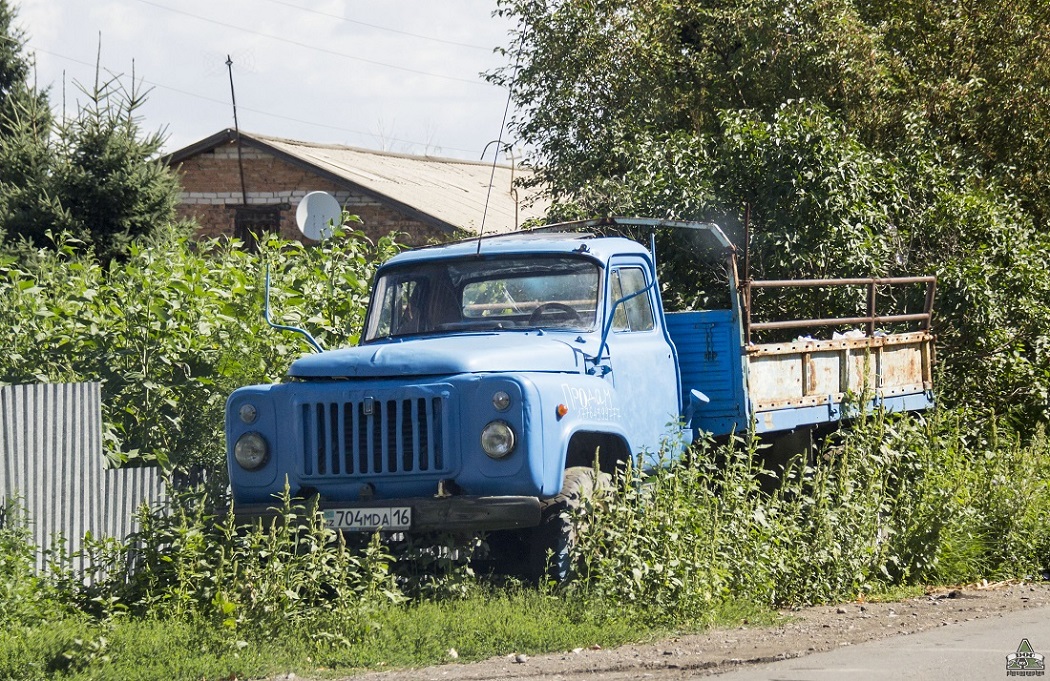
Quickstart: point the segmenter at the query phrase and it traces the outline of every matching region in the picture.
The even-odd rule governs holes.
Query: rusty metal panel
[[[802,398],[802,354],[789,354],[787,355],[772,355],[752,357],[749,362],[749,375],[750,397],[757,410],[761,410],[763,405],[775,404]]]
[[[866,348],[859,351],[850,351],[845,360],[845,368],[848,373],[844,379],[843,392],[851,392],[856,395],[867,394],[874,394],[880,386],[878,380],[878,348]]]
[[[930,389],[930,355],[933,339],[926,331],[885,336],[824,340],[805,339],[790,343],[752,345],[747,347],[749,392],[755,412],[841,402],[848,393],[878,397],[885,397],[922,392]]]
[[[927,385],[924,377],[923,344],[889,347],[882,351],[881,371],[882,375],[882,391],[887,394],[895,394],[901,392],[922,391]]]
[[[133,510],[143,501],[160,504],[164,497],[163,484],[157,468],[106,470],[102,446],[101,396],[99,383],[39,384],[0,387],[0,493],[5,501],[13,498],[26,512],[33,541],[38,548],[38,568],[44,565],[44,551],[55,546],[56,535],[64,538],[66,551],[74,553],[80,550],[85,533],[122,539],[134,530]],[[87,567],[77,558],[72,565],[81,570]]]
[[[815,395],[824,397],[841,393],[841,379],[843,351],[820,351],[809,353],[808,368],[808,389],[806,394],[811,396]]]

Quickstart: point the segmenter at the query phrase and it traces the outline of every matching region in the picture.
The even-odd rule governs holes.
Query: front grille
[[[304,472],[306,476],[362,476],[443,472],[448,464],[444,440],[447,429],[447,406],[445,397],[431,395],[387,400],[368,397],[354,400],[312,402],[301,405],[301,431],[303,436]]]

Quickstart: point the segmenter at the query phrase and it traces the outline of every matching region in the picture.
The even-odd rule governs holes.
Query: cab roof
[[[450,244],[422,248],[401,253],[388,260],[382,268],[439,260],[524,254],[570,254],[583,255],[600,262],[606,262],[615,255],[636,254],[650,259],[649,250],[640,244],[626,237],[560,232],[520,232],[512,234],[479,239],[475,238]]]

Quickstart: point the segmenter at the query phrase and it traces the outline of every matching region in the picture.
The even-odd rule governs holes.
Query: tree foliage
[[[503,0],[500,10],[519,20],[508,67],[492,77],[512,86],[519,113],[512,127],[532,152],[539,178],[554,196],[553,218],[617,214],[715,220],[742,246],[745,206],[751,221],[752,275],[759,278],[936,274],[939,278],[936,326],[944,374],[940,393],[950,401],[976,403],[1030,417],[1044,415],[1050,388],[1050,276],[1043,267],[1050,245],[1042,226],[1046,154],[1039,152],[1050,135],[1044,123],[1050,55],[1033,34],[1045,9],[1034,2],[1013,3],[1008,12],[997,3],[870,3],[859,0],[730,0],[718,3],[607,0],[547,2]],[[713,286],[666,291],[664,298],[690,307],[711,299]],[[850,299],[821,298],[812,303],[823,308],[851,307]],[[972,388],[979,370],[980,391]]]
[[[7,0],[0,0],[0,113],[6,118],[14,111],[16,102],[28,92],[27,82],[30,71],[30,63],[22,53],[25,45],[25,33],[15,23],[17,13]],[[0,126],[0,131],[5,130]]]
[[[624,168],[614,162],[617,146],[641,132],[718,132],[720,110],[749,110],[768,121],[786,101],[805,100],[820,104],[849,127],[863,143],[881,152],[895,154],[906,128],[918,117],[941,143],[958,149],[964,159],[1018,194],[1041,228],[1047,211],[1045,160],[1050,142],[1050,44],[1041,36],[1050,21],[1050,7],[1040,0],[1024,0],[1006,5],[996,0],[944,3],[933,0],[726,0],[715,4],[674,0],[566,0],[562,1],[500,0],[500,12],[519,20],[508,51],[511,63],[492,78],[512,87],[519,114],[512,125],[520,141],[532,149],[542,178],[557,195],[570,194],[582,179],[606,176]]]
[[[49,174],[55,163],[54,150],[49,139],[53,123],[45,93],[34,90],[29,83],[31,64],[24,54],[25,34],[15,23],[17,13],[7,0],[0,0],[0,241],[6,231],[16,232],[15,225],[48,223],[61,218],[62,210],[42,189],[47,183]]]
[[[1040,229],[1045,230],[1050,213],[1050,199],[1045,190],[1049,178],[1046,159],[1050,157],[1050,43],[1044,37],[1050,21],[1050,5],[1040,0],[1020,0],[1008,3],[992,0],[946,3],[935,0],[856,0],[856,7],[865,24],[879,29],[884,60],[892,63],[897,106],[919,113],[940,140],[960,150],[966,161],[998,180],[1007,191],[1017,195]],[[891,148],[895,139],[889,136],[874,141]]]
[[[84,92],[88,100],[77,116],[58,127],[58,146],[60,161],[53,169],[52,187],[67,215],[67,222],[58,226],[87,240],[103,257],[123,253],[134,237],[148,234],[161,224],[172,219],[179,192],[178,178],[158,157],[165,138],[160,132],[142,135],[138,126],[137,111],[144,102],[144,95],[138,88],[132,75],[130,87],[126,87],[118,77],[111,76]],[[34,238],[39,241],[39,224]]]
[[[519,113],[512,125],[521,140],[536,152],[542,177],[558,194],[571,192],[578,179],[606,175],[624,167],[610,158],[622,141],[634,138],[638,133],[679,131],[703,134],[719,130],[719,111],[747,109],[769,118],[787,100],[810,99],[834,111],[848,111],[865,121],[885,115],[884,107],[872,106],[889,87],[890,74],[885,64],[875,58],[879,51],[879,33],[863,23],[850,0],[735,0],[717,3],[695,3],[654,0],[627,2],[620,0],[545,2],[504,0],[500,12],[516,17],[520,24],[509,54],[514,64],[493,77],[512,86]]]

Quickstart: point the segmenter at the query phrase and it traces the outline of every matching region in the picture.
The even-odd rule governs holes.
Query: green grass
[[[0,636],[0,679],[91,679],[95,680],[152,679],[211,679],[246,678],[263,671],[299,665],[304,650],[288,646],[286,641],[273,646],[249,645],[242,647],[227,633],[197,622],[172,620],[138,619],[88,625],[76,618],[51,621],[36,627],[6,632]]]
[[[298,676],[346,675],[356,671],[425,666],[452,661],[448,651],[455,649],[459,662],[517,653],[538,654],[599,645],[605,648],[670,635],[672,629],[650,625],[646,613],[585,605],[573,599],[532,589],[501,589],[478,587],[468,596],[454,601],[413,603],[386,607],[374,613],[371,631],[353,642],[341,632],[357,630],[357,622],[317,621],[311,628],[284,632],[273,638],[253,637],[200,621],[172,619],[126,619],[100,623],[76,616],[0,633],[0,679],[122,680],[127,679],[166,681],[265,677],[293,671]],[[765,625],[779,620],[770,608],[732,602],[712,609],[692,624],[673,631],[694,631],[712,626]]]
[[[863,600],[874,603],[883,603],[898,602],[909,599],[924,596],[930,586],[924,585],[883,585],[863,595]]]
[[[536,653],[565,650],[596,644],[611,646],[648,637],[656,633],[630,613],[618,613],[583,604],[573,599],[532,590],[490,591],[482,588],[466,599],[443,602],[425,602],[383,611],[376,621],[380,626],[363,645],[348,648],[325,657],[329,663],[343,667],[401,667],[431,664],[447,660],[449,649],[455,649],[462,660],[474,660],[513,653]]]

